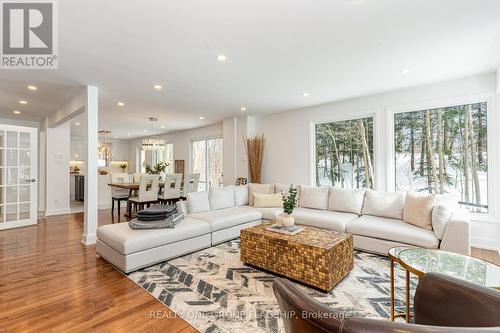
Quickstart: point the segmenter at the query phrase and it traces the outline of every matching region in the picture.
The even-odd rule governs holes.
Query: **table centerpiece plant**
[[[146,173],[152,175],[150,174],[157,175],[163,173],[164,173],[169,165],[169,163],[165,162],[160,162],[155,165],[151,165],[145,162],[144,162],[143,166],[144,165]]]
[[[290,227],[294,225],[294,219],[292,215],[293,211],[297,204],[297,199],[298,189],[291,184],[288,191],[288,194],[282,193],[283,201],[283,213],[278,216],[277,220],[277,224],[286,227]]]

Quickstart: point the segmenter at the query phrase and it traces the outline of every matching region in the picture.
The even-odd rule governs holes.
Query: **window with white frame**
[[[373,188],[374,180],[374,170],[373,166],[374,156],[374,119],[372,115],[371,117],[314,124],[315,146],[315,177],[317,186],[331,185],[346,188]]]
[[[488,213],[488,141],[487,124],[488,120],[487,103],[483,102],[424,110],[398,113],[394,114],[395,184],[397,190],[409,190],[436,194],[455,193],[459,196],[461,205],[476,213]]]
[[[172,142],[169,144],[165,144],[164,148],[152,152],[152,163],[155,164],[162,162],[164,162],[168,163],[168,166],[165,173],[170,174],[174,172],[173,146]]]
[[[223,138],[215,138],[213,139],[196,140],[191,142],[190,153],[190,171],[194,173],[200,173],[200,180],[198,190],[205,190],[209,187],[216,187],[223,186]]]
[[[144,149],[140,148],[136,148],[136,172],[141,173],[145,173],[145,167],[144,163],[146,159],[146,154]]]

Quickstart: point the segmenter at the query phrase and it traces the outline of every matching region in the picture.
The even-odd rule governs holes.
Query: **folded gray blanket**
[[[156,229],[169,228],[173,228],[185,218],[182,212],[176,212],[163,220],[151,221],[141,221],[136,219],[129,221],[129,227],[136,230],[143,229]]]
[[[138,212],[138,216],[159,215],[171,214],[175,212],[177,210],[177,206],[175,205],[170,205],[154,204],[148,208],[142,210]]]

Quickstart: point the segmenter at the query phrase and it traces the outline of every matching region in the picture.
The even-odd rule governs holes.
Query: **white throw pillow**
[[[345,212],[352,213],[360,215],[363,207],[364,195],[364,190],[358,189],[347,189],[335,187],[331,187],[330,191],[328,209],[332,211]]]
[[[213,210],[217,210],[221,209],[234,207],[235,197],[234,186],[228,186],[226,187],[222,187],[218,188],[214,187],[210,189],[209,198],[210,208]]]
[[[329,187],[313,187],[301,186],[300,188],[299,203],[299,207],[325,210],[328,209],[329,191]]]
[[[389,218],[398,219],[402,220],[403,216],[404,202],[404,192],[381,192],[368,189],[367,188],[362,212],[363,215],[370,215]]]
[[[250,183],[248,187],[249,191],[249,205],[253,207],[253,195],[251,194],[255,193],[272,194],[274,191],[274,184],[262,184]]]
[[[275,184],[274,185],[274,193],[284,193],[286,196],[288,193],[290,185],[283,184],[277,183]]]
[[[242,185],[238,186],[235,186],[234,189],[235,206],[238,207],[242,206],[249,205],[248,185]]]
[[[438,200],[432,211],[432,228],[437,238],[441,240],[443,237],[446,230],[447,226],[453,215],[457,210],[459,206],[458,201],[458,197],[456,196],[443,197],[437,196]]]
[[[202,191],[198,192],[191,192],[186,195],[187,203],[188,213],[191,214],[209,211],[210,209],[210,205],[207,191]]]
[[[407,192],[405,199],[404,209],[403,214],[403,221],[421,228],[429,230],[432,230],[432,212],[436,202],[436,198],[435,195],[415,192]]]
[[[254,199],[254,207],[258,208],[275,207],[283,207],[283,201],[282,194],[280,193],[268,194],[254,193],[256,192],[253,193]]]

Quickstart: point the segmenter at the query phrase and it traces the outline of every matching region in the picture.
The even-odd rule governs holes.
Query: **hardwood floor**
[[[197,331],[154,298],[102,259],[96,259],[95,246],[85,247],[80,244],[83,225],[83,213],[39,219],[39,225],[4,231],[0,231],[0,332],[178,332],[187,333]],[[110,223],[112,219],[109,212],[101,212],[99,217],[100,225]],[[158,311],[162,318],[151,318],[151,314]]]
[[[0,332],[161,332],[178,333],[197,332],[192,327],[102,259],[96,259],[95,246],[85,247],[80,244],[83,225],[83,213],[40,218],[38,225],[34,226],[4,231],[0,231]],[[473,255],[500,265],[500,257],[497,252],[480,249],[473,249]],[[100,225],[113,222],[110,211],[101,211],[99,218]],[[151,314],[157,311],[162,318],[151,318]]]

